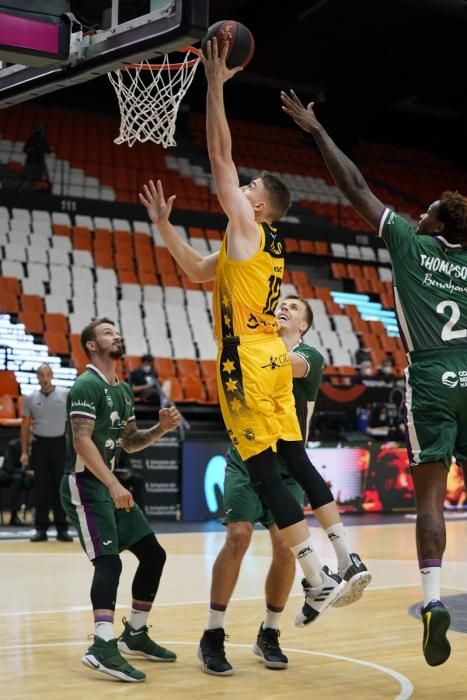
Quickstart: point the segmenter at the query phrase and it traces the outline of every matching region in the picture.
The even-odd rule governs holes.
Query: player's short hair
[[[310,305],[306,299],[300,295],[296,295],[290,294],[286,296],[285,295],[284,300],[291,299],[299,301],[303,304],[305,313],[305,317],[304,319],[307,324],[307,328],[302,332],[302,336],[307,332],[312,325],[313,321],[313,312]]]
[[[457,192],[449,191],[444,191],[441,196],[437,216],[438,220],[446,226],[449,242],[456,243],[467,243],[467,198]]]
[[[263,183],[269,197],[270,210],[272,215],[272,220],[275,221],[283,217],[287,212],[291,205],[291,193],[285,184],[276,176],[266,171],[262,171],[259,176]]]
[[[81,333],[80,338],[80,343],[83,350],[89,359],[90,357],[90,353],[86,345],[87,342],[95,340],[95,329],[100,325],[106,323],[115,326],[115,322],[105,316],[94,319],[84,327]]]

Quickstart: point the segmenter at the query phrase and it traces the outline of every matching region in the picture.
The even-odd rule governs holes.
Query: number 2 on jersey
[[[446,309],[450,309],[451,313],[450,317],[443,327],[441,335],[441,339],[444,341],[449,341],[458,338],[463,338],[467,337],[467,329],[462,329],[452,330],[460,318],[460,310],[458,304],[453,301],[446,300],[441,302],[437,305],[436,310],[439,314],[444,314]]]

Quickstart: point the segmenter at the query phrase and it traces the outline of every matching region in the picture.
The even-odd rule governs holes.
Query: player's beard
[[[121,346],[113,348],[109,351],[109,355],[112,359],[117,360],[121,358],[124,354],[124,349],[122,344]]]

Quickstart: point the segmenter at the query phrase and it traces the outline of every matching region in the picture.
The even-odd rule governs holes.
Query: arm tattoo
[[[73,434],[73,438],[93,437],[92,436],[94,430],[95,421],[91,419],[85,418],[81,416],[72,416],[71,419],[72,430]]]
[[[125,451],[130,453],[133,452],[141,451],[164,435],[164,433],[160,427],[159,423],[152,427],[146,430],[136,429],[134,422],[132,420],[132,427],[126,426],[122,440],[122,446]]]

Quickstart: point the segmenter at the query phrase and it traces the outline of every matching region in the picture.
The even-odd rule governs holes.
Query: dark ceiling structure
[[[255,37],[256,49],[253,59],[247,68],[233,80],[226,93],[229,114],[259,121],[285,122],[279,106],[278,90],[293,86],[305,100],[314,99],[323,122],[345,142],[352,143],[361,136],[410,142],[417,139],[428,146],[447,153],[462,161],[467,159],[467,0],[290,0],[210,0],[210,23],[223,19],[235,19],[247,25]],[[201,69],[186,99],[192,109],[203,110],[205,90],[204,78]],[[86,11],[95,20],[109,1],[72,0],[73,9],[78,14]],[[148,0],[121,0],[123,12],[127,6],[133,12]]]

